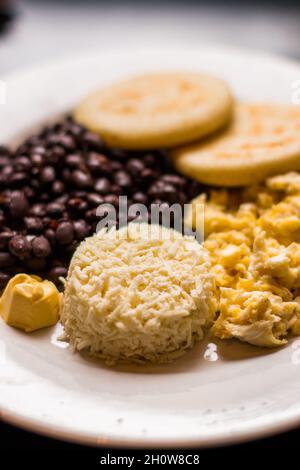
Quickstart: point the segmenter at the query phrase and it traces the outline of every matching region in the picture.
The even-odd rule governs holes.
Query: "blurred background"
[[[122,0],[0,0],[0,74],[5,74],[25,66],[88,51],[98,51],[121,47],[133,48],[146,46],[189,45],[208,43],[229,45],[269,51],[300,59],[300,2],[288,0],[283,2],[267,0],[247,2],[208,0],[199,1],[185,0],[142,0],[138,1]]]

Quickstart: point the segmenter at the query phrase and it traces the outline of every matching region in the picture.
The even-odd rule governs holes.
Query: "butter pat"
[[[32,276],[25,274],[18,274],[11,279],[7,285],[0,300],[0,314],[6,323],[11,326],[22,329],[26,332],[31,332],[35,330],[53,325],[59,320],[60,295],[57,289],[53,283],[47,280],[43,280],[37,276]]]

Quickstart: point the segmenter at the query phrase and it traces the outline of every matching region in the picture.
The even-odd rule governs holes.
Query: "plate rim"
[[[52,438],[83,445],[88,445],[96,447],[129,448],[157,448],[172,449],[181,447],[186,448],[209,448],[219,446],[227,446],[274,435],[296,428],[300,425],[300,410],[292,415],[278,416],[275,422],[261,423],[256,428],[252,426],[245,430],[238,430],[230,431],[225,435],[224,430],[206,438],[202,436],[191,438],[174,438],[158,439],[147,436],[133,437],[115,437],[103,434],[100,438],[88,431],[82,433],[78,430],[72,431],[66,426],[61,426],[50,423],[40,418],[34,418],[15,411],[11,411],[0,404],[0,419],[4,422],[31,432]],[[237,56],[241,55],[258,60],[266,60],[273,64],[281,65],[286,67],[295,68],[300,72],[300,61],[274,53],[239,47],[210,44],[199,46],[184,45],[180,47],[163,47],[158,49],[149,47],[127,48],[113,48],[103,51],[89,50],[87,54],[81,51],[79,55],[73,54],[62,58],[47,60],[40,63],[17,69],[1,76],[1,80],[12,82],[20,81],[38,73],[57,68],[71,67],[86,61],[100,60],[104,56],[110,57],[113,55],[117,56],[123,53],[132,55],[137,54],[151,54],[180,53],[187,50],[191,55],[211,52],[217,54],[223,53]]]
[[[270,437],[289,431],[296,429],[300,426],[300,411],[294,417],[284,417],[280,419],[274,424],[260,424],[257,429],[253,428],[247,431],[236,431],[230,432],[225,436],[223,431],[216,433],[214,437],[202,438],[183,438],[159,439],[143,436],[135,438],[112,437],[102,433],[100,437],[87,432],[71,431],[64,426],[58,426],[52,423],[44,422],[43,420],[24,416],[21,413],[4,410],[0,407],[0,420],[8,424],[39,435],[75,444],[101,448],[148,449],[158,448],[163,449],[176,449],[180,448],[187,449],[196,448],[201,449],[235,445]]]

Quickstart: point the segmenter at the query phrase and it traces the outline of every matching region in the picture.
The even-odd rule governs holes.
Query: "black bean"
[[[139,192],[135,192],[132,197],[134,203],[147,204],[148,200],[147,195],[144,193],[140,191]]]
[[[144,183],[148,184],[154,179],[154,175],[153,170],[149,168],[145,168],[141,173],[140,178]]]
[[[31,206],[29,211],[30,215],[40,217],[44,216],[46,213],[46,205],[42,203],[36,203]]]
[[[0,213],[0,229],[2,229],[6,223],[6,218],[2,210]]]
[[[87,195],[87,201],[91,207],[96,207],[102,203],[104,202],[104,198],[99,194],[95,193],[91,193]]]
[[[0,250],[6,249],[11,238],[16,234],[14,231],[11,231],[9,229],[2,231],[0,234]]]
[[[9,182],[7,177],[2,173],[0,173],[0,189],[2,189],[6,188]]]
[[[65,193],[60,196],[54,199],[56,200],[52,201],[54,202],[65,205],[69,197],[69,195]]]
[[[73,225],[71,222],[65,221],[67,222],[61,222],[58,226],[56,230],[56,238],[59,244],[61,245],[65,245],[69,244],[73,241],[74,237],[74,230]]]
[[[114,175],[114,182],[122,188],[124,188],[125,189],[130,187],[132,182],[130,175],[126,171],[120,170],[121,171],[117,171]]]
[[[12,218],[20,219],[24,217],[27,213],[29,209],[29,204],[27,199],[24,193],[20,191],[15,191],[11,193],[9,203],[9,211]]]
[[[46,210],[47,215],[54,216],[58,216],[62,215],[65,209],[65,205],[57,202],[52,202],[48,204],[47,203]]]
[[[20,186],[28,181],[28,177],[27,173],[23,172],[14,172],[10,177],[9,181],[11,186],[16,187],[20,187]]]
[[[59,162],[65,157],[66,153],[65,149],[62,146],[58,145],[54,145],[47,153],[47,161],[53,163],[57,163]]]
[[[79,154],[71,154],[67,156],[65,160],[67,166],[68,166],[71,168],[78,168],[83,163],[83,159],[81,155]]]
[[[53,182],[51,189],[52,193],[56,195],[61,194],[65,191],[65,186],[63,182],[58,180],[57,180]]]
[[[10,178],[14,173],[14,169],[12,165],[8,165],[3,168],[1,173],[7,178]]]
[[[103,146],[103,143],[98,135],[94,133],[87,131],[88,132],[84,132],[83,136],[82,136],[84,144],[85,144],[92,150],[101,150]]]
[[[75,236],[77,240],[82,240],[87,237],[90,233],[91,232],[91,228],[84,219],[80,219],[76,221],[74,221],[74,226]]]
[[[64,127],[64,123],[58,122],[59,123],[54,123],[53,125],[49,127],[48,132],[46,129],[47,135],[51,136],[52,133],[57,134],[62,133],[63,135],[65,131]]]
[[[148,191],[148,195],[152,198],[162,198],[163,196],[163,191],[164,187],[163,183],[159,184],[159,182],[155,182],[149,187]]]
[[[96,175],[106,174],[110,173],[111,169],[111,165],[109,160],[105,155],[99,154],[95,152],[90,152],[88,157],[87,162],[88,167],[93,175],[98,176]]]
[[[83,212],[87,210],[88,208],[88,203],[82,199],[77,197],[73,198],[70,198],[67,203],[67,208],[71,211],[76,213],[77,212]]]
[[[23,189],[23,191],[25,195],[28,200],[34,199],[36,197],[36,193],[34,189],[29,186],[24,186]]]
[[[47,274],[47,276],[50,280],[56,284],[59,284],[60,278],[66,278],[67,276],[67,268],[62,266],[56,266],[49,270],[49,271]]]
[[[28,232],[38,233],[42,231],[43,229],[43,223],[40,217],[34,216],[28,216],[24,218],[24,220],[25,226]]]
[[[4,156],[0,155],[0,168],[2,168],[9,164],[10,162],[10,160],[8,156]]]
[[[163,197],[165,200],[171,203],[175,203],[177,198],[177,193],[176,189],[173,185],[169,184],[165,184],[162,191]]]
[[[26,260],[26,266],[31,270],[35,272],[41,272],[45,270],[47,266],[47,262],[46,262],[45,258],[28,258],[30,259]]]
[[[85,214],[85,218],[88,222],[92,222],[97,220],[98,218],[97,212],[97,208],[96,208],[88,210]]]
[[[111,194],[104,197],[104,202],[110,204],[114,205],[116,208],[119,204],[119,197],[117,195]]]
[[[24,172],[22,171],[26,172],[30,170],[32,165],[30,159],[27,157],[23,156],[19,156],[15,158],[14,163],[15,170],[17,171]]]
[[[87,173],[80,170],[76,170],[72,172],[71,180],[74,186],[78,188],[88,188],[92,186],[92,180],[91,176]]]
[[[40,176],[40,172],[41,172],[40,168],[33,166],[35,167],[32,167],[31,171],[31,175],[34,177],[38,177]]]
[[[45,149],[42,145],[42,141],[39,135],[34,135],[27,139],[26,144],[30,147],[36,152],[41,154],[45,153]]]
[[[183,187],[186,183],[186,179],[183,177],[178,175],[170,174],[166,174],[161,177],[161,181],[162,179],[165,183],[169,183],[175,186],[179,187]]]
[[[39,197],[40,201],[44,203],[48,203],[50,199],[50,195],[47,191],[47,193],[41,193]]]
[[[146,166],[152,167],[156,165],[157,164],[157,160],[155,156],[156,155],[151,154],[147,154],[143,156],[143,161]]]
[[[4,268],[12,266],[15,264],[16,258],[10,253],[1,251],[0,254],[0,268]]]
[[[30,185],[32,188],[33,189],[37,192],[39,192],[41,189],[41,183],[36,179],[32,179],[30,183]]]
[[[30,157],[33,166],[34,165],[36,167],[41,167],[43,163],[43,158],[41,154],[37,153],[32,153]]]
[[[94,186],[94,190],[101,195],[103,195],[108,194],[111,190],[111,184],[109,180],[107,178],[103,177],[96,180]]]
[[[45,166],[42,170],[40,175],[40,179],[42,183],[47,184],[47,183],[51,183],[55,180],[56,176],[55,169],[51,166]]]
[[[62,171],[61,175],[63,179],[66,183],[69,183],[71,181],[71,177],[72,173],[71,172],[68,168],[64,168]]]
[[[116,148],[110,150],[111,156],[115,159],[120,160],[118,161],[125,162],[128,158],[128,153],[124,150]]]
[[[36,145],[32,146],[31,151],[33,154],[37,154],[41,156],[44,156],[46,154],[46,150],[45,146],[41,145],[41,141],[39,139],[38,141],[38,145]]]
[[[47,143],[51,145],[59,145],[63,147],[64,149],[69,150],[73,150],[75,147],[75,142],[73,137],[69,135],[63,134],[52,134],[47,138]]]
[[[113,195],[117,195],[118,196],[122,195],[123,191],[123,190],[120,186],[116,184],[112,184],[111,187],[111,192]]]
[[[27,154],[25,153],[29,150],[29,146],[25,143],[27,142],[24,143],[20,145],[16,148],[15,154],[18,155]]]
[[[48,164],[52,165],[56,165],[60,163],[62,160],[65,154],[63,147],[58,146],[54,146],[54,147],[48,150],[46,155],[45,160]]]
[[[52,246],[55,245],[56,240],[55,231],[53,229],[49,228],[45,230],[44,235],[48,240],[51,244]]]
[[[70,194],[71,197],[80,198],[84,199],[86,196],[87,192],[84,190],[74,190],[76,191],[71,191]]]
[[[118,161],[111,161],[110,164],[111,168],[111,172],[114,172],[122,169],[123,167],[122,163],[121,163]]]
[[[201,185],[196,181],[191,181],[187,189],[188,189],[188,193],[189,199],[192,199],[198,195],[201,191]]]
[[[176,199],[178,203],[182,206],[190,200],[188,195],[184,192],[182,191],[178,191],[176,195]]]
[[[59,259],[55,258],[52,261],[50,267],[49,265],[49,269],[51,269],[55,267],[64,267],[64,263],[63,259]]]
[[[78,247],[80,242],[78,240],[74,240],[71,244],[68,244],[65,248],[65,252],[68,256],[72,257],[74,253]]]
[[[55,230],[56,230],[59,224],[58,220],[56,219],[52,219],[48,217],[44,217],[46,218],[43,218],[43,223],[44,227],[49,228]]]
[[[48,240],[48,239],[43,236],[38,236],[40,237],[35,237],[32,241],[31,246],[32,244],[32,250],[35,257],[40,258],[44,258],[48,257],[51,253],[51,246]]]
[[[126,168],[130,173],[131,175],[135,177],[139,176],[144,169],[145,167],[143,161],[139,159],[133,158],[131,160],[130,158],[126,164]]]
[[[75,141],[73,137],[69,135],[62,135],[59,143],[67,150],[72,150],[74,149],[76,145]]]
[[[15,256],[20,259],[24,259],[30,256],[31,249],[31,245],[29,241],[25,236],[21,235],[17,235],[10,239],[9,244],[9,249],[11,253]]]
[[[84,131],[84,129],[79,125],[73,122],[70,122],[65,125],[65,129],[69,132],[74,136],[80,136]]]
[[[1,290],[4,289],[9,280],[10,280],[11,276],[10,274],[4,272],[0,272],[0,288]]]

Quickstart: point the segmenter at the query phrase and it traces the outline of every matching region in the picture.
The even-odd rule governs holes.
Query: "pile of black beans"
[[[81,240],[94,233],[97,224],[102,218],[96,215],[96,208],[104,202],[112,204],[118,209],[119,195],[127,195],[129,203],[144,203],[149,209],[152,203],[172,204],[176,201],[183,205],[200,192],[199,184],[176,173],[165,151],[132,152],[105,147],[99,136],[90,132],[73,121],[71,117],[66,117],[63,121],[43,128],[41,132],[26,139],[18,148],[13,151],[4,146],[0,146],[0,285],[2,289],[11,277],[19,272],[34,273],[47,278],[58,284],[60,277],[66,276],[70,259]]]

